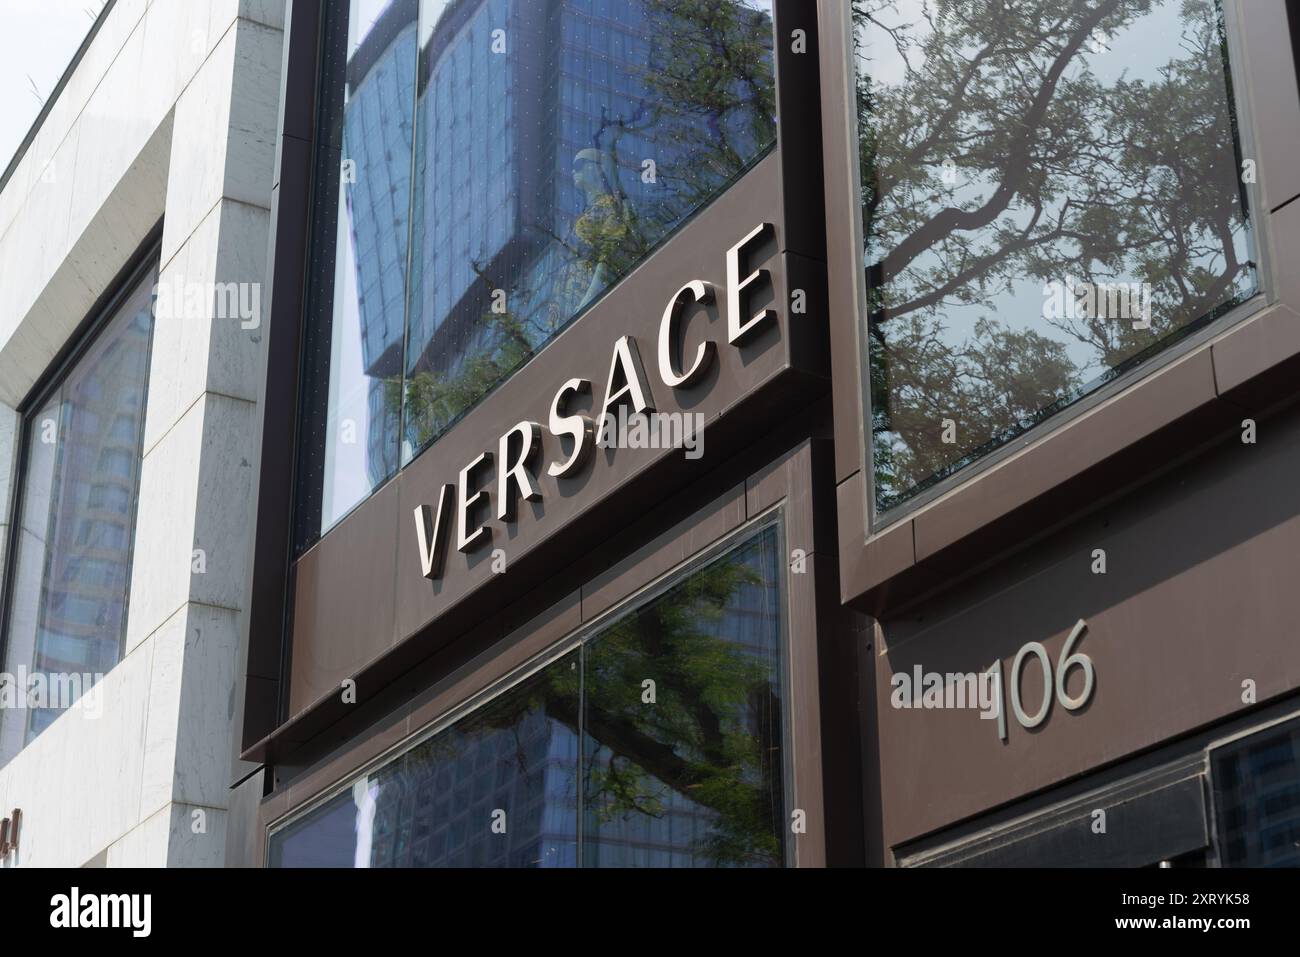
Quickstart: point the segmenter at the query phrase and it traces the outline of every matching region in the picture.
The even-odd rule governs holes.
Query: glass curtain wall
[[[323,45],[317,181],[300,456],[298,548],[308,546],[423,449],[766,152],[775,142],[772,0],[352,0],[330,8]]]

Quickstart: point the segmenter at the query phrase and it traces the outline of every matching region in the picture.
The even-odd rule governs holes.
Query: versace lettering
[[[436,510],[425,503],[413,509],[422,575],[432,581],[441,577],[445,564],[453,508],[456,512],[456,548],[466,555],[492,541],[492,530],[485,522],[495,496],[495,520],[508,524],[516,521],[518,501],[540,502],[543,494],[538,481],[544,429],[539,423],[524,419],[499,437],[494,451],[485,450],[460,470],[457,484],[440,487]],[[668,390],[686,389],[699,381],[717,360],[717,345],[709,339],[697,345],[688,367],[681,354],[686,310],[693,305],[711,306],[718,299],[714,286],[697,278],[686,283],[669,298],[659,326],[656,356],[659,379]],[[749,313],[748,297],[772,281],[767,269],[749,270],[748,261],[753,250],[773,229],[767,222],[752,230],[726,253],[728,343],[738,347],[777,319],[772,308]],[[547,465],[547,475],[558,480],[573,480],[587,467],[599,442],[594,417],[568,409],[575,398],[592,394],[591,380],[569,378],[554,395],[549,409],[548,430],[555,439],[570,438],[573,448]],[[620,414],[646,416],[656,412],[655,399],[635,336],[623,335],[613,343],[603,399],[597,408],[603,422]],[[495,463],[495,488],[488,475]]]

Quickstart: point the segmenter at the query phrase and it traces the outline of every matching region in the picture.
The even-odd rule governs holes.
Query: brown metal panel
[[[630,595],[642,583],[655,579],[681,564],[691,555],[706,548],[742,524],[745,519],[744,486],[738,484],[704,510],[704,514],[689,517],[638,549],[582,587],[582,621],[590,621]]]
[[[796,864],[801,867],[824,867],[826,863],[826,799],[822,760],[823,733],[819,686],[820,678],[819,644],[823,636],[819,634],[817,577],[834,570],[832,561],[823,571],[817,555],[808,555],[801,574],[787,566],[789,617],[789,700],[785,702],[792,752],[788,757],[793,766],[794,788],[794,810],[803,810],[806,815],[807,833],[796,838]]]
[[[782,500],[787,500],[787,546],[792,551],[798,549],[807,554],[819,553],[838,559],[836,517],[832,476],[833,466],[833,450],[831,441],[818,439],[810,442],[807,455],[771,464],[749,478],[746,483],[747,512],[752,519]],[[813,507],[825,499],[825,507]]]
[[[264,797],[258,807],[258,821],[257,830],[259,837],[256,842],[258,851],[257,866],[265,866],[266,860],[266,831],[267,825],[285,815],[290,808],[288,788],[281,790],[275,791]]]
[[[1258,155],[1246,157],[1256,160],[1265,209],[1272,210],[1300,195],[1300,165],[1295,161],[1300,152],[1300,97],[1285,0],[1246,0],[1233,6],[1241,12],[1236,19],[1247,54],[1233,62],[1233,69],[1240,79],[1239,86],[1248,96],[1254,121],[1250,131]]]
[[[1221,395],[1238,404],[1258,408],[1295,393],[1300,376],[1300,273],[1284,261],[1275,272],[1273,283],[1276,293],[1276,305],[1232,329],[1214,342],[1212,348],[1217,387]],[[1274,249],[1289,250],[1300,249],[1300,204],[1293,203],[1267,218]]]
[[[1150,376],[1107,403],[1045,435],[1020,454],[1014,456],[916,514],[914,521],[917,560],[923,563],[948,546],[1161,429],[1216,401],[1213,367],[1208,347],[1192,354]]]
[[[1213,344],[1212,351],[1217,385],[1220,395],[1238,405],[1250,408],[1261,408],[1294,393],[1300,376],[1300,315],[1289,306],[1279,305],[1236,328]]]
[[[357,677],[362,667],[388,650],[394,640],[394,581],[396,573],[397,507],[400,480],[394,480],[374,494],[364,515],[358,510],[330,532],[328,548],[321,543],[301,557],[295,566],[294,617],[290,695],[290,715],[296,715],[324,694],[338,694],[342,680]]]
[[[408,731],[412,734],[418,733],[497,681],[520,668],[577,630],[581,623],[579,594],[575,592],[566,596],[488,647],[432,686],[411,708],[408,719]]]
[[[1294,629],[1300,618],[1300,593],[1294,586],[1295,557],[1300,551],[1300,409],[1263,424],[1257,446],[1231,437],[1199,459],[1170,470],[1161,478],[905,615],[884,621],[876,671],[885,833],[891,847],[1228,717],[1247,712],[1242,681],[1252,680],[1260,703],[1300,687],[1300,656],[1295,652]],[[1028,641],[1043,642],[1055,674],[1066,637],[1080,618],[1088,627],[1075,649],[1090,656],[1097,674],[1091,700],[1073,713],[1054,700],[1044,723],[1029,731],[1008,714],[1008,740],[1000,741],[995,720],[982,720],[974,709],[896,709],[890,704],[891,676],[920,666],[924,672],[979,673],[1000,659],[1009,684],[1012,659]],[[1032,714],[1043,699],[1040,666],[1031,658],[1022,682],[1025,709]],[[1094,548],[1107,553],[1106,574],[1093,574]],[[1071,672],[1070,694],[1080,692],[1081,672]]]
[[[840,604],[837,560],[833,554],[810,555],[809,568],[815,593],[815,630],[818,653],[817,681],[820,710],[819,748],[822,774],[822,795],[827,837],[824,860],[825,866],[861,866],[868,860],[863,826],[867,820],[864,787],[864,769],[875,777],[876,763],[863,767],[864,711],[860,697],[860,670],[873,662],[862,630],[863,616]],[[833,495],[824,495],[813,510],[834,511]],[[866,699],[867,704],[874,703],[874,696]]]
[[[837,485],[838,535],[841,551],[842,600],[848,602],[862,599],[868,611],[875,610],[881,587],[895,584],[906,574],[908,581],[929,584],[938,582],[927,571],[917,569],[912,520],[905,519],[895,523],[863,542],[865,495],[862,472]]]

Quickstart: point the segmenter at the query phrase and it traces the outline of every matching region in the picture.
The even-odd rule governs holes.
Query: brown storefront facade
[[[450,420],[331,524],[313,517],[312,536],[301,540],[314,374],[304,359],[320,321],[320,155],[334,146],[318,79],[329,69],[329,5],[291,3],[286,35],[273,208],[262,450],[228,861],[249,866],[339,863],[313,844],[337,811],[350,860],[377,864],[383,839],[405,846],[455,815],[460,786],[438,748],[461,747],[462,764],[548,721],[539,783],[541,860],[556,864],[780,863],[789,866],[1207,864],[1274,862],[1265,825],[1300,832],[1300,813],[1252,791],[1252,742],[1300,740],[1300,117],[1293,39],[1298,11],[1282,0],[1222,4],[1229,115],[1249,175],[1231,197],[1245,238],[1189,263],[1186,282],[1248,243],[1250,264],[1208,311],[1005,437],[972,447],[891,499],[882,489],[924,458],[902,412],[908,391],[899,340],[865,341],[877,322],[900,322],[877,297],[905,272],[864,270],[862,38],[883,15],[874,4],[778,0],[769,6],[775,136],[504,377]],[[631,411],[697,417],[702,452],[595,444],[602,412]],[[494,855],[525,805],[474,799],[466,839],[479,855],[418,861],[507,861]],[[1091,16],[1125,27],[1169,4],[1078,3],[1076,30],[1092,29]],[[421,3],[413,21],[429,91],[438,75]],[[513,700],[511,689],[530,688],[515,725],[471,726]],[[746,650],[722,666],[675,636]],[[944,704],[945,691],[993,692],[996,708]],[[1256,784],[1300,795],[1300,763]],[[740,584],[710,605],[708,570],[730,570]],[[883,197],[891,180],[883,134],[872,147]],[[935,410],[937,430],[965,429],[971,412]],[[503,45],[528,26],[502,2]],[[1010,313],[1019,278],[987,301]],[[375,808],[385,788],[401,790],[401,812]],[[933,252],[923,259],[926,283],[951,265]],[[593,22],[618,19],[620,4],[591,4]],[[915,687],[915,707],[899,706],[900,686]],[[963,208],[982,201],[960,191],[947,198]],[[448,4],[471,25],[479,7]],[[707,682],[681,668],[719,667]]]

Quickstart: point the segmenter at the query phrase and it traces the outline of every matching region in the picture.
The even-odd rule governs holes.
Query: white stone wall
[[[154,331],[127,634],[123,658],[101,683],[102,712],[97,719],[71,710],[0,771],[0,808],[23,810],[21,849],[5,866],[78,866],[97,860],[110,866],[220,865],[224,852],[240,618],[254,517],[257,472],[258,354],[265,337],[265,316],[256,328],[209,315],[203,318],[159,317]],[[0,197],[0,497],[10,492],[17,405],[162,216],[161,281],[263,283],[265,276],[284,21],[284,0],[118,0]]]

